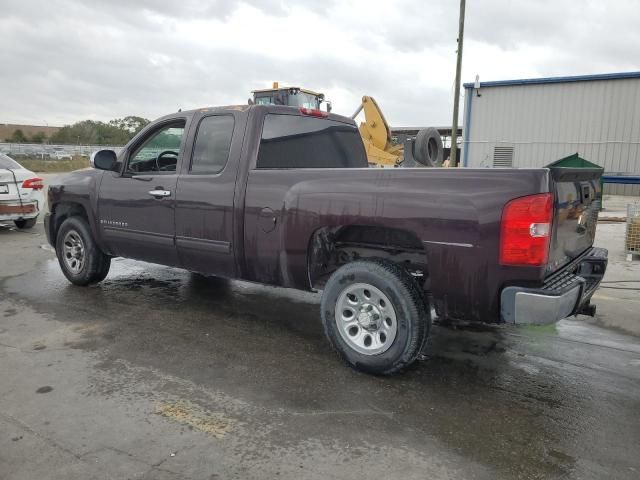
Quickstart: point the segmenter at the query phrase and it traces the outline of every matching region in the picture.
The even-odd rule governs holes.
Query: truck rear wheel
[[[428,335],[430,324],[429,312],[425,305],[422,293],[410,274],[400,266],[381,258],[349,263],[336,270],[329,279],[324,290],[321,303],[321,314],[325,332],[331,344],[345,362],[355,369],[371,374],[386,375],[396,373],[411,364],[416,358]]]
[[[93,238],[87,222],[81,217],[74,216],[64,220],[57,233],[56,240],[56,253],[61,269],[68,280],[75,285],[84,286],[102,281],[109,273],[111,258],[100,250]]]

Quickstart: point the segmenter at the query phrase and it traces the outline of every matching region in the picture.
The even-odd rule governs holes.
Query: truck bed
[[[500,225],[503,206],[513,198],[550,191],[553,187],[549,169],[338,169],[254,170],[249,172],[245,209],[245,262],[248,279],[298,288],[309,288],[307,242],[317,230],[348,225],[384,226],[413,233],[425,253],[427,282],[424,287],[436,300],[443,315],[482,321],[499,321],[499,290],[506,284],[517,280],[520,284],[531,285],[541,283],[548,271],[545,267],[507,267],[499,265]],[[277,214],[280,231],[268,240],[260,232],[260,213],[265,206]]]

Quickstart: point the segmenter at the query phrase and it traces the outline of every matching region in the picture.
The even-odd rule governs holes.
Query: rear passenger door
[[[191,148],[186,154],[182,173],[178,178],[175,221],[176,229],[176,244],[180,263],[186,269],[202,273],[230,277],[234,277],[236,273],[235,265],[233,229],[234,219],[234,196],[237,168],[243,135],[234,135],[234,130],[241,127],[236,120],[236,115],[232,112],[203,115],[193,120]]]

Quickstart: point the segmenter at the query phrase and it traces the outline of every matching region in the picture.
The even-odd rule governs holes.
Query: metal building
[[[465,96],[462,157],[462,165],[470,167],[541,167],[561,158],[576,153],[588,160],[604,167],[606,174],[640,175],[640,71],[597,75],[465,83]],[[632,195],[640,195],[640,185],[605,185],[605,193]]]

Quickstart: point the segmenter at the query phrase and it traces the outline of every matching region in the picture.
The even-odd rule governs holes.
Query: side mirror
[[[109,171],[113,171],[116,166],[117,162],[117,154],[112,150],[104,149],[106,150],[100,150],[92,153],[90,160],[91,165],[95,168]]]

